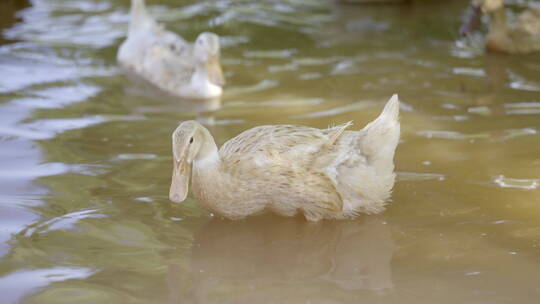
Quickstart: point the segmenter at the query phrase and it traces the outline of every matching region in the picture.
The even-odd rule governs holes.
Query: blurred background
[[[127,31],[129,0],[4,0],[0,4],[0,292],[3,303],[473,303],[537,303],[540,294],[538,265],[540,250],[540,55],[502,55],[483,52],[482,36],[459,38],[458,31],[469,1],[420,0],[394,4],[352,4],[329,0],[216,0],[200,1],[146,0],[149,12],[169,29],[192,41],[202,30],[218,33],[222,39],[222,64],[227,80],[223,98],[210,104],[160,98],[122,74],[116,64],[116,52]],[[353,221],[327,221],[319,224],[307,223],[302,217],[288,218],[264,215],[237,222],[216,219],[191,198],[179,205],[168,201],[171,169],[170,135],[179,121],[196,118],[207,123],[219,145],[248,128],[264,124],[300,124],[321,128],[353,120],[357,129],[376,117],[392,93],[400,93],[402,137],[395,159],[398,178],[388,210],[380,216],[365,216]],[[534,1],[507,1],[509,17],[529,7]]]

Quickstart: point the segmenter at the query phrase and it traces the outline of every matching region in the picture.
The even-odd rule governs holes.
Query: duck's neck
[[[195,67],[195,71],[192,78],[192,83],[201,85],[210,82],[208,73],[206,68],[204,64],[202,63],[198,63]]]
[[[208,130],[204,129],[204,142],[196,157],[193,162],[192,181],[192,190],[194,197],[198,200],[200,204],[211,210],[216,211],[220,210],[219,206],[220,202],[219,197],[223,190],[230,187],[224,187],[225,180],[220,169],[221,160],[218,153],[217,147],[213,139]]]
[[[220,160],[217,147],[215,142],[212,136],[209,131],[205,128],[201,128],[200,132],[202,140],[202,144],[193,162],[193,168],[197,170],[212,170],[217,169],[219,164]]]
[[[507,20],[504,7],[502,7],[490,13],[490,19],[491,27],[490,32],[495,35],[501,35],[506,34],[507,28]]]
[[[209,73],[208,68],[205,64],[196,64],[195,71],[192,77],[191,82],[191,86],[196,96],[201,96],[205,98],[209,98],[216,97],[221,95],[222,88],[216,85],[211,82]]]
[[[513,53],[517,52],[521,45],[515,39],[515,35],[510,35],[511,30],[508,26],[505,12],[503,7],[502,7],[490,13],[490,27],[489,32],[486,38],[486,48],[493,51],[504,52],[509,53]]]

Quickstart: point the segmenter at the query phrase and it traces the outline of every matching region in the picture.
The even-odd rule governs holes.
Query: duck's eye
[[[190,144],[193,143],[193,137],[191,137],[189,142]]]

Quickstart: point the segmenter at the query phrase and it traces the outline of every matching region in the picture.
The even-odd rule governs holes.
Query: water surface
[[[115,63],[116,49],[126,33],[128,0],[33,0],[1,2],[0,81],[0,293],[5,303],[497,303],[538,303],[540,274],[540,64],[539,55],[515,56],[484,54],[478,42],[461,40],[456,33],[468,1],[419,1],[410,5],[343,5],[327,0],[297,1],[148,1],[150,12],[171,29],[192,40],[199,32],[210,30],[223,36],[222,62],[228,81],[223,99],[202,104],[166,98],[120,72]],[[380,216],[365,216],[353,221],[329,221],[317,224],[308,223],[302,218],[283,218],[268,214],[235,223],[214,217],[190,197],[182,204],[172,204],[167,199],[171,168],[170,135],[180,120],[198,119],[208,124],[219,145],[253,125],[289,123],[323,127],[354,120],[356,129],[373,120],[393,93],[399,93],[402,101],[402,139],[396,155],[398,178],[388,210]],[[520,1],[514,9],[523,9],[528,1]]]

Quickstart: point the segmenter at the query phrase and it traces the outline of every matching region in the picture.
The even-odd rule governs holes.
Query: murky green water
[[[228,82],[222,102],[204,105],[156,97],[151,91],[122,75],[115,65],[115,53],[126,29],[128,0],[33,0],[29,2],[10,0],[0,3],[2,33],[0,51],[0,292],[3,303],[538,303],[540,286],[540,55],[514,56],[483,55],[478,44],[457,40],[457,30],[468,1],[420,1],[411,5],[342,6],[329,0],[297,1],[200,1],[148,0],[150,11],[172,29],[190,39],[202,30],[211,30],[223,36],[223,65]],[[196,117],[214,125],[210,128],[219,145],[247,128],[262,124],[292,123],[320,127],[354,120],[358,129],[376,116],[387,99],[397,91],[402,99],[402,140],[395,159],[399,176],[390,208],[384,214],[351,221],[307,223],[301,218],[284,218],[268,215],[237,222],[216,219],[191,199],[182,204],[172,204],[167,199],[171,168],[170,135],[179,121]]]

